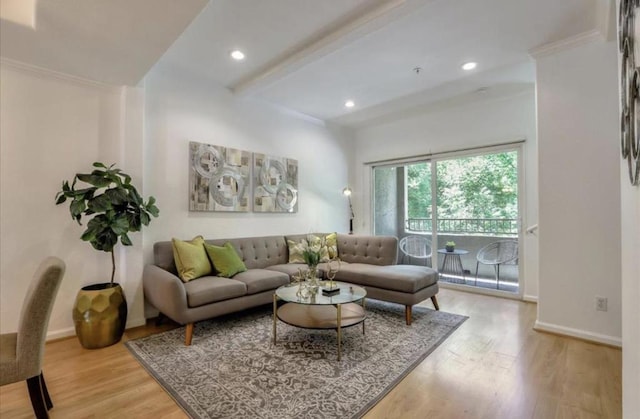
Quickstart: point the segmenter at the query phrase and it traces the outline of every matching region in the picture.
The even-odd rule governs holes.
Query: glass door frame
[[[439,270],[439,261],[437,249],[438,238],[437,225],[437,198],[433,195],[437,188],[437,162],[465,157],[470,157],[514,151],[517,153],[517,182],[518,198],[517,235],[519,256],[518,265],[518,292],[513,292],[445,282],[438,282],[444,288],[458,289],[478,293],[522,300],[524,293],[526,279],[524,275],[524,266],[526,262],[524,256],[524,240],[525,234],[523,223],[526,208],[524,184],[525,180],[524,153],[524,139],[512,143],[445,152],[401,159],[392,159],[381,162],[366,163],[369,167],[370,201],[370,224],[373,234],[375,227],[375,168],[403,166],[420,163],[430,163],[431,177],[431,220],[433,228],[430,236],[432,243],[437,245],[432,248],[432,266]],[[406,220],[406,204],[403,204],[405,213]],[[406,169],[404,175],[406,180]]]

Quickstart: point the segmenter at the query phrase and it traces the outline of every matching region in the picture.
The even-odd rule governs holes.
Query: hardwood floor
[[[534,304],[443,289],[437,297],[443,311],[467,315],[469,319],[400,383],[366,415],[366,419],[389,418],[541,418],[621,418],[621,350],[573,339],[532,331],[537,308]],[[74,338],[47,344],[44,363],[44,375],[55,407],[49,412],[52,418],[186,418],[185,414],[172,399],[138,363],[121,343],[98,350],[84,350]],[[0,387],[0,418],[29,418],[33,416],[25,382]],[[150,325],[126,331],[125,339],[131,339],[175,327],[171,325],[156,326]]]

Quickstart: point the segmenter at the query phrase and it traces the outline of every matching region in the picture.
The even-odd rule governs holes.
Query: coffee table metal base
[[[362,330],[365,335],[365,299],[362,300],[362,305],[355,303],[349,303],[330,305],[315,305],[291,303],[287,303],[278,308],[277,305],[277,297],[274,293],[273,310],[274,310],[273,323],[273,343],[276,344],[277,334],[277,319],[295,327],[311,329],[336,329],[337,333],[337,360],[341,361],[341,332],[342,328],[356,325],[362,323]]]

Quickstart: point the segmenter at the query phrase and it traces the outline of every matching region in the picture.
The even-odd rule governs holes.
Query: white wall
[[[61,257],[67,263],[67,272],[53,311],[49,328],[49,338],[73,334],[72,307],[77,292],[83,285],[109,280],[111,259],[107,253],[97,252],[79,238],[84,229],[71,220],[67,206],[55,206],[54,198],[63,180],[72,179],[75,173],[91,171],[91,162],[115,163],[133,177],[133,181],[144,196],[157,197],[160,215],[146,230],[132,235],[134,246],[117,250],[117,279],[125,290],[129,308],[128,327],[143,324],[145,315],[141,278],[144,263],[152,260],[152,246],[155,241],[201,234],[209,238],[331,231],[348,232],[348,206],[341,192],[346,183],[351,149],[344,140],[349,134],[260,102],[236,98],[226,89],[213,82],[173,73],[159,65],[146,78],[144,88],[103,86],[61,75],[3,62],[1,69],[1,159],[0,325],[2,333],[16,331],[22,301],[33,273],[40,260],[49,254]],[[295,214],[213,213],[191,213],[187,210],[188,168],[188,144],[191,140],[295,158],[299,161],[299,212]]]
[[[637,418],[640,413],[640,311],[639,307],[640,295],[640,186],[631,186],[628,175],[627,161],[623,161],[621,173],[621,208],[622,242],[621,257],[622,283],[622,327],[623,349],[623,410],[624,418]]]
[[[623,407],[623,418],[628,419],[637,418],[640,414],[640,288],[640,186],[632,186],[629,180],[627,161],[620,159],[621,165],[621,267],[622,289],[622,342],[623,350],[622,354]],[[620,0],[617,0],[617,7],[620,8]]]
[[[369,168],[363,163],[393,158],[399,158],[431,153],[436,153],[508,142],[525,139],[524,152],[525,191],[524,196],[526,205],[523,223],[525,227],[537,223],[537,177],[535,99],[532,88],[519,94],[506,97],[481,100],[467,105],[415,114],[389,122],[360,129],[356,133],[356,148],[354,164],[354,208],[357,215],[356,232],[369,232],[371,227]],[[535,300],[538,294],[537,253],[537,237],[528,234],[524,239],[524,255],[523,259],[525,284],[524,297]]]
[[[71,180],[76,173],[90,171],[92,162],[116,163],[135,177],[140,166],[140,155],[130,155],[125,161],[122,157],[128,149],[142,144],[142,131],[132,122],[125,131],[125,123],[141,113],[141,106],[130,99],[136,96],[135,89],[103,86],[43,71],[4,62],[0,65],[2,85],[0,92],[0,144],[1,149],[0,196],[0,328],[3,333],[16,331],[22,302],[32,276],[39,262],[48,255],[58,256],[66,262],[67,270],[50,319],[49,338],[73,334],[72,308],[76,293],[83,285],[108,281],[112,271],[109,253],[97,252],[87,243],[78,239],[84,229],[71,220],[67,205],[56,206],[54,198],[63,180]],[[129,321],[140,322],[143,305],[135,302],[135,280],[120,268],[117,279],[124,287],[130,302]],[[134,260],[136,255],[121,251],[117,256],[121,263],[127,257]],[[133,234],[132,239],[140,247],[141,238]]]
[[[540,223],[539,240],[540,280],[537,328],[571,335],[617,345],[621,344],[620,191],[616,49],[616,43],[593,42],[571,49],[537,58],[537,101],[539,165],[539,215]],[[608,312],[595,311],[595,296],[608,297]]]
[[[174,71],[160,62],[145,78],[145,138],[145,191],[157,198],[160,211],[160,222],[152,223],[145,236],[146,257],[151,260],[152,244],[156,241],[169,240],[173,237],[189,239],[200,234],[207,238],[219,238],[300,233],[315,231],[348,231],[348,208],[341,191],[347,182],[349,151],[343,140],[343,133],[328,129],[322,122],[310,120],[255,100],[237,98],[227,89],[211,81]],[[299,212],[291,214],[188,212],[188,141],[194,141],[298,159],[299,168]]]

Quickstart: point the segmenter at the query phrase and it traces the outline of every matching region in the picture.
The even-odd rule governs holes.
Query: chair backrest
[[[17,334],[17,344],[16,351],[21,368],[27,368],[34,371],[32,376],[40,374],[49,319],[56,296],[66,268],[65,263],[57,257],[47,257],[40,264],[31,282],[23,303]]]
[[[399,247],[401,252],[408,256],[415,258],[427,258],[431,257],[432,251],[431,247],[431,243],[429,239],[423,236],[406,236],[401,239],[399,243]]]
[[[518,241],[509,239],[507,240],[501,240],[490,243],[479,250],[477,256],[477,260],[484,264],[494,264],[517,263],[518,255]]]

